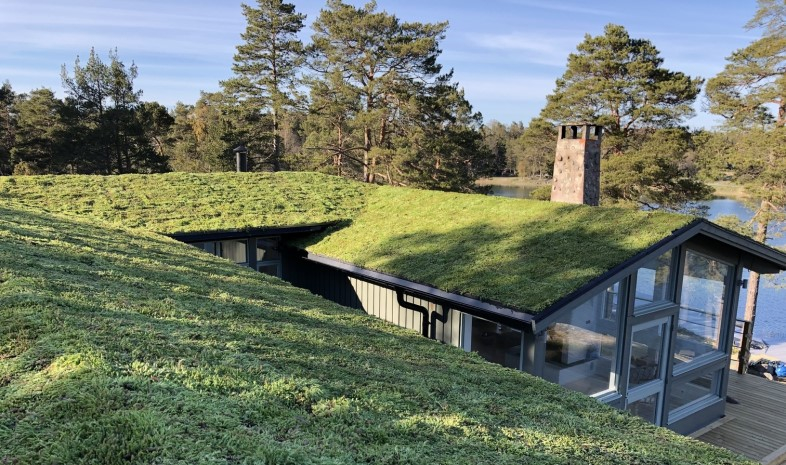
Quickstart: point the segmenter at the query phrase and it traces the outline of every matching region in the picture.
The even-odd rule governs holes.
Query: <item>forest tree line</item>
[[[349,177],[360,181],[470,192],[479,176],[512,175],[548,178],[552,170],[557,124],[582,121],[604,125],[602,196],[604,203],[622,203],[637,207],[682,209],[712,194],[707,181],[727,178],[748,185],[752,191],[768,194],[769,212],[781,207],[784,175],[783,136],[785,119],[783,62],[786,55],[786,9],[775,0],[759,0],[759,10],[748,26],[762,33],[761,38],[731,54],[725,71],[708,80],[664,68],[661,54],[650,40],[630,36],[623,26],[610,24],[597,36],[588,35],[567,58],[566,69],[539,115],[526,124],[483,123],[482,115],[474,110],[450,71],[438,62],[448,23],[404,22],[391,13],[378,11],[374,2],[359,7],[329,0],[311,24],[310,41],[302,41],[306,18],[292,4],[277,0],[258,0],[254,6],[242,5],[247,24],[234,58],[231,77],[193,103],[178,103],[172,108],[145,101],[134,83],[139,71],[133,63],[128,67],[113,49],[105,59],[92,49],[87,59],[61,68],[64,99],[44,88],[21,94],[7,80],[0,88],[0,174],[90,173],[109,174],[179,171],[207,172],[233,170],[233,148],[242,144],[248,148],[253,170],[312,170]],[[706,108],[727,120],[722,128],[712,131],[687,129],[686,124],[704,87]]]

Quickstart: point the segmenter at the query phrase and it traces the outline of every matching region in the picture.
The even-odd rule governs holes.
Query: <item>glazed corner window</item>
[[[620,282],[600,292],[547,328],[546,333],[546,358],[544,366],[543,377],[548,380],[574,390],[590,395],[615,390],[617,382],[616,375],[618,352],[617,348],[619,329],[619,296]]]
[[[719,351],[721,339],[722,317],[726,302],[729,285],[733,271],[732,266],[688,250],[686,256],[680,303],[680,308],[674,354],[674,365],[689,362],[705,354]]]
[[[673,293],[672,262],[673,254],[671,250],[648,262],[637,271],[636,280],[636,289],[634,309],[637,310],[648,305],[665,301],[671,301]]]

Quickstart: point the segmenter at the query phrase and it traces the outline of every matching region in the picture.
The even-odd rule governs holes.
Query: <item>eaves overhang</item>
[[[448,292],[438,288],[384,273],[367,269],[329,257],[301,250],[303,259],[337,269],[357,278],[391,289],[401,289],[409,295],[441,305],[447,305],[451,308],[465,313],[494,321],[516,329],[528,331],[532,328],[533,315],[525,312],[459,294]]]

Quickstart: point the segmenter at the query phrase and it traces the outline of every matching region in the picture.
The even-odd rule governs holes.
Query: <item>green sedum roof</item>
[[[370,193],[366,207],[348,226],[336,228],[307,244],[309,251],[433,286],[447,291],[471,296],[538,313],[555,301],[691,222],[693,218],[682,215],[633,211],[629,209],[594,207],[498,197],[381,187]]]
[[[0,205],[0,458],[9,463],[175,463],[202,464],[257,463],[298,464],[401,463],[545,464],[560,463],[716,464],[749,463],[731,453],[673,433],[526,374],[484,362],[479,356],[437,343],[358,312],[333,304],[277,279],[225,261],[165,237],[141,230],[107,225],[92,218],[53,215],[38,209],[15,207]]]
[[[48,211],[96,217],[114,224],[143,228],[166,234],[248,229],[261,227],[288,226],[322,223],[351,218],[363,206],[369,186],[340,178],[313,173],[292,172],[288,173],[221,173],[201,174],[177,173],[142,175],[96,176],[77,175],[0,177],[0,201],[40,207]]]
[[[199,232],[297,225],[341,221],[340,225],[300,245],[309,251],[434,287],[536,313],[694,220],[690,216],[641,212],[628,209],[583,206],[478,195],[450,193],[367,185],[316,173],[239,173],[195,174],[172,173],[160,175],[88,176],[44,176],[0,178],[0,201],[41,207],[49,211],[97,217],[115,223],[163,233]]]

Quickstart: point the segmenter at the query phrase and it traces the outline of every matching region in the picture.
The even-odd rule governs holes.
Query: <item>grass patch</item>
[[[476,181],[476,184],[480,186],[506,186],[530,188],[534,189],[535,188],[552,184],[550,179],[533,178],[529,177],[506,177],[495,177],[481,178]]]
[[[161,175],[0,177],[0,199],[8,204],[36,206],[51,211],[98,218],[116,225],[144,228],[161,233],[218,231],[342,221],[342,226],[303,244],[313,252],[436,287],[534,313],[542,311],[552,303],[690,222],[691,217],[616,208],[596,207],[367,185],[315,173],[225,173],[203,174],[170,173]]]
[[[299,225],[322,223],[350,218],[364,205],[364,195],[370,186],[336,177],[313,173],[293,172],[289,173],[214,173],[208,174],[174,173],[146,175],[92,176],[76,175],[0,177],[0,200],[8,204],[35,206],[48,211],[79,215],[88,215],[114,224],[132,227],[143,227],[151,231],[167,234]]]
[[[688,216],[604,207],[596,207],[487,196],[381,187],[368,194],[367,206],[348,226],[335,228],[303,244],[311,251],[358,265],[434,286],[447,291],[471,296],[538,313],[557,300],[692,221]]]
[[[0,461],[7,463],[156,463],[221,464],[254,463],[296,464],[405,463],[542,464],[563,463],[714,464],[747,462],[726,451],[669,432],[529,375],[484,362],[480,357],[426,339],[353,310],[338,306],[279,280],[233,264],[158,235],[30,209],[2,206],[0,210]]]
[[[714,189],[713,197],[718,198],[728,198],[740,201],[744,201],[751,200],[752,197],[745,187],[730,181],[714,181],[707,184]]]

